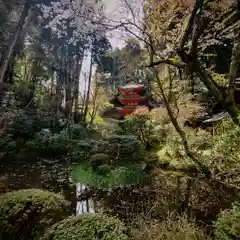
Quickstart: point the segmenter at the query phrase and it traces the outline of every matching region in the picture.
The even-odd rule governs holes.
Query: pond
[[[88,188],[82,184],[73,182],[70,177],[74,166],[78,165],[69,162],[51,161],[42,159],[34,163],[29,163],[17,162],[9,164],[5,164],[1,163],[0,168],[0,194],[2,193],[1,184],[1,176],[7,176],[7,191],[31,188],[46,189],[63,195],[67,200],[71,202],[72,214],[80,214],[86,212],[94,213],[101,212],[116,216],[127,223],[133,223],[135,218],[142,214],[144,217],[149,216],[158,219],[162,219],[166,213],[166,209],[171,210],[175,209],[177,200],[176,197],[177,189],[173,186],[167,184],[166,176],[164,175],[158,180],[161,184],[142,187],[136,185],[120,186],[112,189]],[[191,213],[201,223],[211,224],[218,212],[218,206],[221,201],[221,206],[227,208],[232,201],[232,194],[228,191],[221,188],[224,192],[220,195],[225,197],[218,203],[215,196],[219,196],[219,188],[209,190],[200,184],[195,186],[197,190],[195,194],[199,193],[200,202],[196,202],[195,198],[191,200]]]
[[[0,176],[6,176],[7,182],[7,190],[9,191],[30,188],[46,189],[58,193],[62,194],[65,198],[71,202],[71,206],[73,214],[80,214],[86,212],[94,213],[95,212],[107,212],[111,214],[116,215],[124,219],[131,218],[140,211],[143,211],[144,202],[149,202],[149,200],[154,199],[154,192],[150,193],[149,191],[140,191],[138,186],[118,187],[111,189],[90,189],[79,183],[74,183],[70,178],[73,168],[77,165],[69,162],[51,161],[43,159],[35,163],[31,163],[17,162],[9,164],[0,164]]]

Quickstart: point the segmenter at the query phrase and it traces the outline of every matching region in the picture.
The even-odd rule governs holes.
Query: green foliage
[[[39,190],[35,189],[30,189],[28,190],[23,190],[7,193],[1,196],[0,197],[0,238],[3,239],[39,239],[39,238],[45,230],[53,224],[64,219],[70,212],[69,204],[64,198],[59,195],[46,191]]]
[[[141,114],[136,114],[132,116],[127,117],[127,118],[121,125],[121,129],[117,130],[119,134],[123,134],[136,136],[143,146],[145,147],[147,146],[153,149],[157,149],[162,147],[162,146],[165,142],[166,138],[166,134],[165,129],[161,127],[160,123],[153,118],[153,116],[147,113],[139,113]]]
[[[72,216],[54,225],[45,235],[41,240],[63,240],[61,239],[68,240],[72,239],[91,240],[126,240],[130,239],[128,235],[128,230],[121,221],[113,217],[109,217],[105,215],[99,214],[82,214],[76,217]]]
[[[79,140],[75,138],[70,138],[69,134],[65,132],[57,133],[53,134],[48,130],[43,130],[38,133],[31,139],[27,141],[22,143],[20,150],[20,152],[17,152],[16,155],[25,160],[30,159],[35,156],[41,157],[54,158],[68,158],[74,161],[82,161],[89,158],[90,152],[90,148],[89,144],[87,140]]]
[[[101,165],[105,164],[109,164],[109,162],[110,160],[108,155],[101,153],[97,153],[99,154],[93,154],[95,155],[91,156],[89,162],[93,169],[95,169]]]
[[[87,165],[81,164],[82,165],[76,167],[73,171],[72,175],[72,179],[76,182],[80,182],[87,185],[94,187],[99,187],[103,188],[116,187],[122,185],[135,184],[144,184],[147,179],[147,175],[141,167],[137,165],[131,164],[110,169],[109,165],[107,171],[106,172],[106,166],[100,166],[100,169],[95,170]],[[104,172],[102,168],[105,168]]]
[[[215,82],[220,85],[222,86],[226,86],[227,82],[228,83],[227,79],[227,75],[225,74],[212,73],[212,76]]]
[[[56,134],[46,133],[45,135],[41,134],[36,135],[34,139],[27,141],[23,148],[22,153],[25,154],[32,152],[37,152],[39,157],[56,157],[67,156],[69,155],[76,150],[77,150],[77,147],[78,141],[71,139],[67,136],[64,134]]]
[[[75,125],[71,125],[68,131],[69,137],[72,139],[86,139],[88,135],[87,131],[85,127],[79,124],[73,124]]]
[[[44,129],[48,129],[51,132],[55,133],[59,133],[63,128],[63,126],[61,126],[60,119],[54,119],[54,117],[49,113],[44,112],[45,110],[28,109],[27,108],[25,109],[17,109],[19,110],[11,109],[7,109],[7,111],[3,109],[0,109],[2,114],[3,114],[3,118],[2,120],[5,124],[3,131],[7,134],[11,134],[13,138],[21,138],[25,140],[32,139],[34,138],[35,134],[40,132],[40,131]]]
[[[216,145],[216,150],[218,150],[222,152],[223,154],[227,155],[230,153],[236,157],[237,158],[238,156],[240,140],[240,127],[236,126],[234,128],[229,131],[226,132],[226,133],[219,136],[218,141]],[[238,155],[235,155],[236,154]]]
[[[21,137],[27,139],[28,139],[34,136],[35,133],[40,130],[40,129],[37,123],[37,117],[36,112],[32,111],[18,111],[15,117],[15,119],[12,125],[12,134],[17,137]]]
[[[215,233],[216,239],[221,240],[226,240],[239,239],[240,237],[240,203],[236,203],[232,205],[232,208],[222,211],[219,215],[217,220],[215,224]]]
[[[140,141],[134,136],[130,135],[120,135],[112,134],[112,135],[96,140],[94,140],[90,141],[91,147],[91,155],[102,153],[107,154],[110,158],[112,160],[117,164],[128,163],[129,161],[133,162],[138,162],[142,159],[143,155],[142,148]]]
[[[13,140],[10,136],[6,135],[0,135],[0,148],[1,152],[5,152],[9,154],[12,152],[14,152],[14,151],[16,147],[16,141],[13,141]]]
[[[141,166],[130,164],[129,164],[125,166],[121,166],[116,168],[111,172],[112,176],[112,185],[117,185],[115,186],[126,184],[135,184],[133,183],[139,184],[143,184],[146,179],[146,174],[142,168],[141,167]]]
[[[99,71],[103,73],[110,73],[110,77],[104,78],[102,79],[101,84],[104,84],[106,87],[114,89],[114,88],[128,83],[130,78],[133,81],[137,81],[140,79],[139,72],[139,65],[141,61],[141,57],[142,51],[141,46],[138,40],[133,38],[129,38],[131,39],[126,40],[126,43],[124,47],[120,49],[117,48],[113,50],[106,53],[102,58],[101,65],[98,66]]]

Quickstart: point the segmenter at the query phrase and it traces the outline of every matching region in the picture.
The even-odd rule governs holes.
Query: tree
[[[0,90],[2,89],[4,80],[4,76],[7,70],[9,63],[11,57],[14,50],[14,48],[21,32],[30,9],[30,4],[27,0],[24,4],[23,2],[23,9],[19,19],[18,23],[16,27],[16,30],[13,36],[10,37],[10,39],[9,43],[7,47],[7,50],[0,66],[0,86],[1,86]]]
[[[205,69],[203,64],[199,57],[199,40],[204,38],[207,28],[214,26],[213,22],[216,21],[214,15],[209,15],[215,10],[216,6],[203,0],[196,0],[181,38],[177,40],[180,43],[177,48],[172,44],[170,48],[169,56],[160,55],[160,60],[153,60],[154,56],[158,56],[158,53],[155,48],[156,44],[149,44],[149,50],[152,52],[149,66],[152,67],[164,63],[173,65],[177,67],[182,67],[187,66],[191,73],[196,74],[205,85],[211,93],[222,106],[225,110],[226,109],[236,124],[240,123],[238,119],[239,109],[234,100],[234,95],[236,82],[237,66],[239,51],[239,34],[235,34],[234,46],[232,52],[232,57],[228,77],[228,89],[226,90],[222,89],[216,82],[208,70]],[[233,8],[229,8],[228,16],[231,18],[230,23],[230,27],[227,31],[228,35],[232,36],[235,28],[237,33],[238,31],[235,24],[239,21],[238,17],[233,19],[233,16],[238,16],[238,10],[236,3]],[[173,18],[183,20],[180,22],[186,21],[187,10],[183,11],[186,15],[180,14],[182,9],[186,8],[186,3],[191,5],[195,2],[190,1],[176,6],[178,12],[170,19],[171,32],[174,25],[177,25]],[[154,11],[159,10],[159,8],[164,8],[170,2],[164,1],[155,5]],[[180,57],[181,61],[173,61],[173,59],[165,57],[174,57],[174,53]],[[223,0],[220,5],[221,11],[223,12],[226,3]],[[159,38],[155,36],[149,36],[152,42],[157,43],[153,39]],[[178,26],[175,28],[175,32],[182,31]],[[151,28],[152,24],[148,21],[147,28]],[[219,14],[219,6],[215,12]],[[151,15],[149,12],[148,15],[151,19]],[[221,30],[224,32],[225,27]],[[166,18],[166,15],[161,17]],[[232,15],[229,16],[230,11]],[[167,27],[169,31],[169,24]],[[162,32],[165,29],[161,29]],[[167,40],[165,43],[169,43]],[[149,2],[148,4],[153,4]]]
[[[47,6],[43,6],[46,12],[46,18],[49,18],[49,24],[47,25],[51,30],[52,34],[56,39],[58,47],[56,48],[60,49],[60,60],[57,53],[56,57],[58,60],[59,64],[57,68],[59,72],[57,82],[58,87],[57,88],[60,96],[65,96],[65,114],[70,121],[72,117],[72,112],[73,104],[75,109],[74,118],[77,122],[77,114],[79,102],[79,80],[81,71],[81,67],[85,52],[86,53],[91,51],[93,58],[92,64],[100,61],[101,54],[105,51],[104,48],[109,48],[109,43],[104,35],[104,31],[97,23],[93,23],[93,20],[101,22],[102,14],[102,4],[99,0],[96,4],[94,1],[82,2],[80,5],[73,2],[68,3],[64,1],[60,1],[54,5],[53,3],[51,7]],[[91,84],[91,73],[90,75],[88,83],[89,89],[84,103],[88,104]],[[83,113],[84,117],[80,120],[84,121],[87,109],[87,106]],[[62,93],[60,89],[64,89],[64,93]],[[89,71],[91,72],[91,66]]]
[[[142,59],[141,58],[142,50],[140,44],[138,40],[134,38],[130,38],[126,40],[125,46],[121,49],[116,48],[115,50],[107,52],[102,59],[101,65],[98,65],[99,72],[108,73],[110,74],[110,78],[106,78],[107,83],[106,81],[105,85],[112,88],[113,90],[121,85],[128,84],[126,83],[133,82],[138,83],[141,79],[141,77],[139,69],[139,65]]]

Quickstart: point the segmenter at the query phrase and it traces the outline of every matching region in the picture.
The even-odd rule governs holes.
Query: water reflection
[[[89,213],[95,213],[94,204],[93,199],[91,198],[86,198],[88,199],[81,200],[76,202],[76,214]],[[77,183],[76,186],[76,199],[77,199],[81,198],[82,194],[87,190],[87,187],[84,185],[80,183]]]

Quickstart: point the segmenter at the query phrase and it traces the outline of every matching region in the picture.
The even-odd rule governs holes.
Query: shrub
[[[13,133],[15,137],[21,137],[27,139],[31,139],[34,135],[36,132],[40,130],[38,124],[37,125],[36,111],[32,110],[19,110],[15,116],[15,120],[12,125],[12,133]]]
[[[36,153],[37,151],[37,155],[43,157],[55,157],[53,158],[64,156],[69,156],[73,154],[75,152],[79,153],[80,147],[78,147],[79,141],[74,139],[70,139],[67,135],[63,133],[55,134],[48,133],[44,134],[42,132],[38,134],[36,134],[35,138],[26,142],[23,148],[24,153],[25,157],[28,153],[32,152]]]
[[[110,163],[109,162],[109,156],[103,153],[99,153],[97,154],[93,154],[95,155],[91,156],[89,162],[90,160],[90,164],[93,168],[94,169],[95,169],[101,165],[106,164]]]
[[[237,203],[233,204],[232,208],[228,209],[225,210],[220,213],[217,220],[215,224],[216,229],[215,232],[216,239],[220,240],[224,240],[239,239],[240,237],[240,203]]]
[[[240,133],[240,127],[237,126],[232,129],[231,129],[220,135],[215,139],[215,145],[213,150],[218,153],[222,153],[220,154],[225,157],[225,163],[226,167],[238,167],[239,161],[238,163],[239,157],[239,151],[240,137],[239,139]]]
[[[156,118],[153,113],[149,113],[144,111],[145,110],[138,109],[134,115],[132,115],[128,116],[121,124],[121,128],[117,130],[116,134],[117,133],[121,135],[132,135],[137,137],[137,138],[144,147],[147,147],[152,149],[156,149],[163,145],[164,144],[166,139],[166,134],[165,129],[160,125],[162,125],[160,121]]]
[[[12,159],[15,154],[17,150],[17,141],[16,141],[9,136],[5,135],[0,133],[0,160],[2,163],[4,159],[5,160]]]
[[[125,162],[134,161],[138,161],[142,159],[143,157],[143,149],[140,141],[135,136],[131,135],[111,135],[106,138],[109,144],[107,150],[109,154],[114,156],[120,163]]]
[[[69,204],[64,198],[59,195],[46,191],[39,190],[35,189],[29,189],[27,190],[23,190],[11,192],[5,194],[0,196],[0,239],[39,239],[39,238],[45,230],[47,228],[53,224],[65,218],[69,213]]]
[[[72,216],[54,225],[45,235],[41,240],[62,240],[60,239],[68,240],[72,239],[91,240],[126,240],[130,239],[128,236],[127,229],[121,221],[113,217],[109,217],[105,215],[99,214],[81,214],[76,217]]]
[[[133,234],[135,240],[158,240],[162,239],[167,240],[210,240],[211,238],[205,234],[204,230],[198,227],[194,220],[190,220],[185,216],[175,216],[175,214],[169,214],[166,220],[159,222],[147,221],[147,219],[143,219],[138,220],[138,228],[133,228]]]

